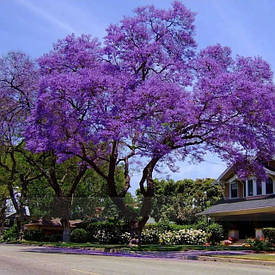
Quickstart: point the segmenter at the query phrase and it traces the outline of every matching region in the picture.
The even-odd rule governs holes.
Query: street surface
[[[49,253],[37,252],[33,247],[14,245],[0,245],[0,275],[61,275],[83,275],[87,274],[94,275],[146,275],[189,274],[194,275],[198,274],[209,275],[207,274],[216,275],[239,275],[252,275],[256,274],[260,275],[271,274],[275,275],[275,270],[274,266],[261,266],[242,264],[214,262],[208,262],[167,259],[151,259],[127,257],[102,256],[84,255],[76,255]]]

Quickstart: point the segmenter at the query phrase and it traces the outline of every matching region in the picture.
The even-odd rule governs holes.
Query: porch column
[[[262,194],[265,195],[266,195],[266,185],[264,180],[262,180]]]
[[[246,197],[248,197],[248,180],[246,178],[245,182],[246,190]]]

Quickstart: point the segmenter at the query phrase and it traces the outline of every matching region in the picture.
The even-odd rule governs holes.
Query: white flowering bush
[[[163,245],[173,245],[175,241],[175,232],[169,231],[167,231],[165,232],[161,234],[160,233],[159,239],[159,243]]]
[[[206,243],[208,235],[207,233],[201,230],[187,229],[182,229],[184,230],[180,230],[177,232],[175,234],[174,244],[183,244],[198,245]]]
[[[160,235],[159,231],[153,228],[145,228],[142,232],[141,239],[143,244],[155,244],[159,243],[159,239]]]
[[[181,229],[183,230],[175,231],[168,231],[161,234],[159,238],[159,243],[165,245],[183,245],[181,244],[197,245],[204,244],[207,240],[207,233],[201,230],[187,229]]]
[[[191,227],[187,227],[171,224],[156,224],[152,225],[149,225],[144,228],[141,235],[141,244],[151,244],[174,245],[179,245],[183,244],[198,245],[206,243],[209,236],[209,231],[207,234],[205,231],[201,230],[192,229]],[[94,242],[113,244],[126,244],[130,242],[131,236],[129,232],[129,228],[126,226],[118,224],[113,224],[104,222],[106,223],[96,223],[90,224],[87,228],[89,235],[89,241]]]
[[[123,232],[125,233],[119,232],[112,232],[105,230],[99,230],[94,234],[93,238],[96,239],[94,240],[100,243],[118,243],[125,244],[129,243],[131,236],[129,232]]]
[[[131,234],[129,232],[125,232],[121,234],[120,238],[120,242],[124,244],[128,244],[129,243],[131,238]]]
[[[110,243],[113,238],[112,233],[113,232],[109,232],[105,230],[98,230],[95,234],[94,236],[95,240],[96,240],[101,243]]]

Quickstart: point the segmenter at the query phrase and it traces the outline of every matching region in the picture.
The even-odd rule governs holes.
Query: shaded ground
[[[68,248],[54,247],[30,247],[24,251],[42,253],[53,253],[85,255],[95,255],[108,256],[129,257],[142,258],[175,259],[195,259],[199,256],[225,255],[230,256],[243,255],[247,255],[253,252],[248,250],[246,251],[201,251],[197,250],[183,251],[150,251],[152,252],[146,251],[116,251],[115,248],[112,252],[112,248],[109,252],[104,251],[85,249]]]

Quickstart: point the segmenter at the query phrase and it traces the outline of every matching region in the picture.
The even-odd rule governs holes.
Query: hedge
[[[270,243],[275,244],[275,228],[271,228],[272,227],[268,228],[263,228],[263,233],[265,238],[268,239],[268,240]]]

